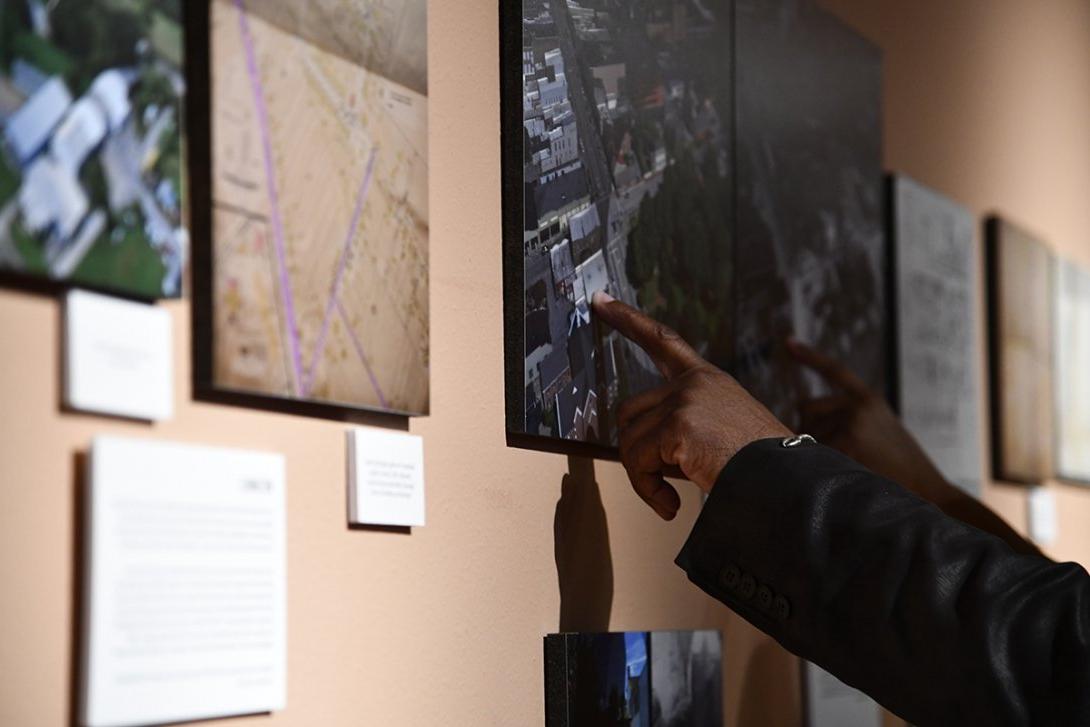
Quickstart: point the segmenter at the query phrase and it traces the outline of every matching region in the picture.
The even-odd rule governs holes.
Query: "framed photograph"
[[[991,400],[993,476],[999,480],[1029,484],[1041,484],[1052,477],[1054,470],[1054,448],[1052,295],[1053,254],[1039,238],[1003,218],[991,217],[986,225],[989,323],[989,360],[991,372]]]
[[[182,155],[183,103],[187,85],[184,73],[184,28],[181,0],[137,0],[121,3],[102,0],[65,3],[5,2],[0,6],[0,131],[0,282],[55,291],[73,285],[145,300],[180,297],[189,236],[183,224]]]
[[[199,397],[319,415],[363,410],[410,415],[426,414],[429,408],[428,223],[428,124],[426,0],[378,4],[365,1],[199,0],[189,3],[205,46],[193,51],[202,93],[194,102],[194,196],[194,332],[196,389]]]
[[[669,3],[650,3],[638,12],[610,11],[602,1],[579,7],[549,0],[501,3],[506,356],[508,441],[513,445],[616,457],[616,404],[661,382],[652,361],[637,347],[597,323],[590,306],[593,294],[602,290],[678,328],[697,349],[724,367],[730,362],[731,264],[732,88],[729,3],[711,3],[703,15]]]
[[[664,631],[660,632],[575,633],[549,635],[545,639],[546,727],[599,727],[603,725],[625,725],[629,727],[722,727],[724,714],[722,637],[718,631]]]
[[[895,400],[901,419],[946,478],[969,494],[979,497],[984,479],[978,345],[980,313],[977,298],[979,270],[976,242],[977,223],[972,212],[907,176],[894,175],[889,178],[891,283],[890,290],[895,349]]]
[[[778,13],[773,2],[646,3],[628,13],[602,0],[571,5],[557,0],[526,0],[500,3],[506,419],[508,445],[615,459],[617,438],[615,414],[619,401],[662,383],[653,364],[639,348],[598,323],[590,306],[593,294],[602,290],[677,329],[710,362],[733,373],[778,415],[791,422],[799,400],[821,389],[787,360],[782,343],[792,333],[843,359],[878,389],[884,389],[888,347],[884,323],[884,255],[881,219],[880,54],[830,15],[808,4],[792,13]]]
[[[1090,484],[1090,363],[1090,271],[1071,261],[1057,259],[1055,277],[1055,373],[1056,477],[1082,484]]]

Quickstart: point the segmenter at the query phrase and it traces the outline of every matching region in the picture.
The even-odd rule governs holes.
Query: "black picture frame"
[[[881,161],[881,51],[824,10],[805,2],[799,13],[778,15],[761,0],[724,0],[729,26],[722,41],[728,48],[731,106],[727,131],[733,190],[723,205],[730,210],[734,267],[730,308],[720,319],[730,321],[733,355],[724,368],[782,417],[786,398],[776,390],[804,391],[807,384],[776,338],[783,323],[783,301],[772,298],[743,310],[742,299],[754,286],[743,292],[739,265],[760,269],[767,264],[759,242],[742,243],[775,233],[762,229],[762,200],[746,191],[760,184],[778,196],[771,206],[789,207],[801,192],[798,185],[776,185],[763,162],[754,164],[752,151],[771,137],[787,145],[814,142],[813,158],[801,166],[806,178],[817,179],[816,170],[827,164],[842,164],[852,169],[832,182],[857,197],[853,202],[865,212],[846,211],[847,202],[834,215],[863,215],[870,234],[864,246],[873,263],[871,332],[867,355],[855,362],[878,371],[868,380],[880,394],[890,397],[894,383],[889,375],[893,358],[887,283],[890,277],[885,222],[884,178]],[[616,448],[604,444],[526,433],[523,220],[524,214],[522,72],[523,2],[500,0],[499,9],[505,420],[506,443],[511,447],[611,460],[620,458]],[[792,83],[793,70],[815,58],[822,62],[815,74],[820,91],[843,95],[844,108],[833,108],[822,98],[819,129],[804,129],[791,108],[783,111],[761,90],[764,80]],[[748,315],[754,320],[778,317],[778,324],[763,332],[757,348],[742,350],[740,325]],[[826,189],[801,202],[811,234],[816,231],[817,218],[831,197]],[[760,41],[741,40],[754,27],[779,40],[781,56],[764,54]],[[806,236],[796,229],[783,235],[789,250]],[[783,35],[773,25],[785,19],[791,25]],[[796,50],[793,42],[805,38],[805,47]],[[859,307],[860,294],[846,308]],[[854,261],[838,261],[850,269],[860,256]],[[845,181],[853,173],[862,183]],[[818,103],[811,99],[786,103]],[[739,79],[746,72],[746,85]]]
[[[190,83],[187,110],[191,246],[191,288],[192,310],[191,320],[192,380],[193,398],[197,401],[328,420],[368,424],[405,430],[409,418],[425,415],[398,411],[346,405],[227,388],[216,385],[214,375],[214,251],[212,184],[213,166],[211,50],[209,32],[211,0],[193,0],[183,3],[187,27],[192,30],[186,36],[186,74]]]
[[[1010,267],[1006,260],[1010,243],[1033,251],[1028,259],[1044,269],[1045,273],[1038,281],[1043,289],[1028,291],[1033,266],[1016,266],[1021,276],[1018,297],[1028,302],[1043,302],[1048,309],[1033,328],[1044,325],[1045,331],[1037,331],[1047,342],[1051,357],[1053,315],[1054,253],[1045,239],[999,213],[992,213],[984,220],[987,341],[989,384],[987,395],[990,409],[990,473],[992,480],[1023,485],[1040,485],[1055,477],[1056,420],[1053,382],[1054,362],[1050,359],[1044,370],[1045,382],[1036,382],[1042,394],[1036,401],[1039,409],[1035,412],[1013,412],[1014,404],[1005,398],[1011,387],[1024,391],[1034,388],[1033,373],[1023,370],[1004,372],[1008,361],[1005,351],[1004,338],[1008,318],[1013,317],[1011,291],[1004,290],[1004,271]],[[1011,433],[1018,420],[1032,419],[1035,414],[1040,425],[1036,430],[1040,438],[1036,441],[1021,441]],[[1033,316],[1031,309],[1018,306],[1023,315]],[[1032,257],[1042,258],[1033,262]]]

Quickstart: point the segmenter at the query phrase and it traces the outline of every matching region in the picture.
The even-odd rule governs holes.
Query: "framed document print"
[[[243,0],[199,0],[189,3],[207,47],[194,50],[202,91],[194,116],[195,260],[195,371],[198,394],[208,398],[227,397],[302,413],[325,413],[359,409],[406,414],[427,414],[429,402],[427,66],[426,2]]]
[[[905,425],[948,480],[975,497],[980,495],[984,475],[983,466],[978,336],[980,316],[977,302],[979,270],[976,240],[977,226],[972,212],[904,175],[890,177],[891,289],[896,358],[896,405]]]

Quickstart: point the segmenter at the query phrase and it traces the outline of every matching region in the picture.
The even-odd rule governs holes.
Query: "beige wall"
[[[906,173],[954,198],[982,217],[996,211],[1038,233],[1060,253],[1090,267],[1090,2],[1086,0],[913,0],[821,0],[828,7],[882,47],[885,53],[885,162],[888,169]],[[1060,538],[1049,550],[1054,557],[1090,563],[1090,490],[1057,484],[1049,486],[1057,498],[1060,515]],[[984,499],[1023,531],[1026,517],[1025,490],[1019,487],[990,484]]]
[[[71,707],[77,456],[98,432],[275,450],[288,455],[289,706],[283,713],[231,722],[240,725],[533,725],[543,723],[541,636],[561,625],[558,561],[564,574],[564,625],[579,629],[723,628],[727,638],[728,713],[741,725],[797,724],[798,696],[793,661],[774,645],[695,590],[671,561],[694,517],[698,502],[688,490],[678,522],[663,525],[633,497],[618,465],[596,463],[602,510],[585,466],[562,458],[504,448],[500,291],[496,1],[432,0],[431,10],[432,204],[432,417],[411,424],[426,440],[429,525],[408,535],[345,529],[343,425],[194,403],[190,400],[188,306],[175,303],[177,417],[164,425],[150,426],[58,413],[58,307],[52,299],[0,291],[0,399],[4,416],[0,441],[0,725],[65,725]],[[887,51],[887,163],[955,197],[978,212],[999,208],[1049,237],[1057,247],[1090,263],[1090,4],[1073,0],[925,0],[827,0]],[[1054,554],[1090,562],[1090,537],[1080,525],[1090,521],[1090,492],[1059,486],[1063,532]],[[1024,511],[1022,490],[990,486],[986,498],[1020,524]]]

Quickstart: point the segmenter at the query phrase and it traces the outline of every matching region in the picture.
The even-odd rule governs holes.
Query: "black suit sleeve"
[[[816,663],[909,721],[922,725],[1061,725],[1090,723],[1090,576],[1077,564],[1057,564],[1041,557],[1015,554],[1002,540],[963,524],[833,450],[816,444],[784,449],[780,440],[761,440],[742,449],[724,469],[677,561],[693,582],[777,640],[790,651]]]

